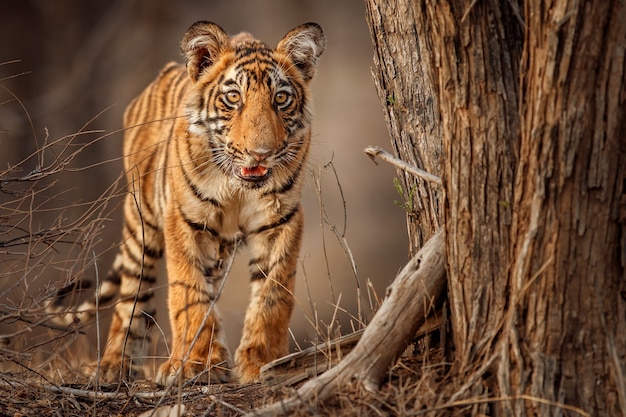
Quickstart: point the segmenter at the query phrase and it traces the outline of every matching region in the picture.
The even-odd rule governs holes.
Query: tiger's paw
[[[261,367],[278,358],[282,357],[288,353],[287,344],[286,342],[283,347],[278,344],[274,345],[274,349],[270,350],[267,345],[261,344],[241,344],[238,349],[235,355],[236,372],[241,383],[251,383],[259,380],[260,372]]]
[[[248,363],[239,363],[237,367],[237,374],[239,377],[239,381],[243,384],[256,382],[259,378],[260,370],[260,365],[256,363],[246,362]]]
[[[207,368],[204,363],[190,360],[183,364],[182,360],[169,360],[161,365],[156,376],[156,384],[163,386],[171,386],[192,380],[199,383],[217,383],[219,384],[231,382],[232,380],[231,372],[226,363],[222,363],[211,365]]]

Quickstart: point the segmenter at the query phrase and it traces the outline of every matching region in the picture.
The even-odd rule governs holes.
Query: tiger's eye
[[[287,93],[283,91],[280,91],[276,93],[275,98],[275,102],[279,105],[285,104],[288,100],[289,96],[288,93]]]
[[[226,100],[230,103],[232,104],[236,104],[241,100],[241,96],[239,92],[232,90],[234,91],[229,91],[225,93]]]

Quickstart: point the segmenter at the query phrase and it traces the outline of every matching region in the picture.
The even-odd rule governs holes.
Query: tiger
[[[294,304],[295,278],[303,231],[303,211],[301,200],[307,157],[311,141],[312,103],[309,87],[326,42],[320,25],[308,22],[290,30],[273,49],[246,32],[231,37],[216,23],[200,21],[192,25],[182,37],[181,48],[186,64],[168,63],[153,82],[129,104],[124,114],[123,156],[128,188],[124,203],[124,224],[118,253],[96,296],[71,312],[56,311],[56,321],[67,324],[92,317],[95,306],[116,301],[106,346],[96,369],[101,380],[111,382],[142,377],[143,348],[150,340],[149,330],[156,314],[152,285],[156,284],[159,261],[165,257],[168,286],[168,309],[172,335],[169,358],[157,369],[156,383],[163,386],[195,379],[209,383],[250,382],[258,380],[261,366],[288,353],[288,327]],[[244,245],[248,248],[251,292],[238,348],[232,360],[216,304],[235,253]]]

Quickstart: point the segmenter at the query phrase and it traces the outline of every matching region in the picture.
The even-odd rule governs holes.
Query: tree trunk
[[[438,68],[433,68],[439,88],[443,131],[445,200],[444,213],[447,238],[449,296],[456,363],[459,369],[467,369],[488,356],[491,344],[506,311],[507,273],[511,261],[510,244],[514,169],[519,141],[519,127],[517,89],[518,65],[522,50],[522,29],[510,3],[493,0],[479,2],[470,6],[470,2],[454,1],[428,2],[420,14],[432,38],[433,52],[440,56]]]
[[[515,185],[514,216],[511,248],[514,258],[510,281],[510,322],[501,338],[507,348],[498,367],[512,364],[509,376],[504,373],[500,389],[511,388],[511,395],[525,394],[577,406],[596,416],[626,416],[626,291],[625,255],[626,173],[626,78],[624,51],[626,47],[626,4],[622,1],[601,1],[570,3],[558,0],[550,9],[537,2],[528,2],[524,8],[527,18],[521,89],[521,150]],[[531,402],[516,402],[512,408],[516,414],[543,415],[554,412],[552,406]]]
[[[562,415],[565,409],[605,416],[626,415],[626,229],[626,145],[625,80],[626,8],[623,1],[547,2],[528,0],[522,8],[516,1],[483,0],[408,1],[366,0],[378,71],[376,84],[387,115],[394,146],[401,157],[436,173],[441,162],[444,184],[444,200],[421,201],[418,208],[429,213],[409,216],[411,240],[417,247],[423,240],[424,215],[432,219],[430,207],[440,207],[445,222],[449,296],[454,347],[453,383],[442,388],[442,406],[464,399],[491,397],[495,401],[478,401],[458,412],[491,415]],[[443,155],[437,153],[437,122],[441,125]],[[411,160],[411,148],[420,158]],[[418,194],[425,199],[437,194]]]
[[[437,90],[438,84],[431,80],[434,63],[428,37],[424,36],[425,27],[414,16],[413,1],[409,0],[394,1],[366,1],[367,12],[366,16],[371,31],[374,48],[374,81],[385,115],[395,154],[402,160],[437,176],[441,176],[441,129]],[[411,255],[415,254],[438,229],[441,222],[441,206],[442,188],[398,169],[398,174],[402,181],[407,219]]]
[[[449,290],[457,363],[462,370],[487,353],[495,334],[484,329],[495,329],[504,316],[507,287],[499,282],[505,280],[510,263],[510,234],[513,194],[513,174],[519,142],[518,87],[519,61],[522,53],[523,37],[519,13],[508,4],[497,1],[480,2],[472,6],[464,1],[420,2],[405,0],[392,2],[369,0],[366,4],[375,47],[375,64],[385,63],[377,83],[381,99],[392,94],[379,87],[403,81],[394,91],[395,103],[402,104],[404,118],[398,126],[390,126],[396,149],[421,149],[425,167],[443,166],[446,196],[443,207],[448,245]],[[411,122],[424,113],[441,117],[436,120],[427,119],[431,124],[424,136],[429,147],[418,145],[406,134],[393,134],[394,129],[401,132],[415,128]],[[431,130],[443,135],[444,156],[441,161],[438,150],[439,136],[427,135]],[[427,103],[414,103],[415,90],[428,97]],[[424,227],[414,216],[411,231]],[[423,109],[424,104],[436,108],[427,113]],[[387,103],[386,108],[392,116],[394,107]],[[418,126],[424,130],[423,117]],[[421,234],[410,241],[420,241]],[[394,45],[385,49],[380,46]]]

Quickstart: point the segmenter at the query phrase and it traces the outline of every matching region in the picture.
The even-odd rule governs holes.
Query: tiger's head
[[[187,60],[187,70],[191,86],[186,107],[190,133],[205,140],[211,161],[226,175],[251,189],[264,186],[279,187],[294,181],[305,162],[311,135],[311,121],[309,83],[314,75],[318,59],[325,47],[325,38],[320,26],[314,23],[303,24],[288,32],[274,50],[245,32],[230,38],[218,25],[207,22],[197,22],[188,29],[182,41],[181,49]]]

